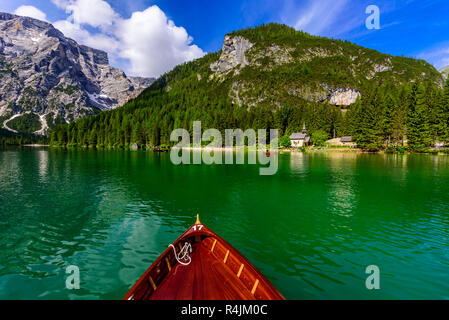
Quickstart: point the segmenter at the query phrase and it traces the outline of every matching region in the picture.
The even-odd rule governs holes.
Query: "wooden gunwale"
[[[214,232],[205,226],[201,224],[201,230],[197,229],[199,219],[196,224],[191,227],[178,238],[173,244],[174,248],[182,248],[185,242],[190,242],[194,249],[193,258],[195,255],[195,250],[198,250],[196,253],[217,261],[215,268],[222,269],[223,274],[227,275],[227,279],[224,283],[233,283],[242,291],[238,295],[228,294],[225,299],[235,300],[248,299],[277,300],[282,300],[286,299],[279,292],[263,275],[259,270],[251,264],[248,260],[226,241]],[[181,266],[177,261],[174,255],[172,247],[168,247],[145,272],[131,288],[123,299],[126,300],[148,300],[155,296],[165,299],[197,299],[209,299],[203,287],[202,295],[185,295],[175,296],[171,294],[164,296],[160,293],[164,290],[168,292],[175,292],[177,288],[163,288],[170,282],[170,278],[175,276],[181,272],[188,270],[189,266]],[[197,276],[195,284],[203,278]],[[217,295],[211,294],[211,299],[215,299]],[[241,289],[242,283],[246,289]],[[198,262],[196,259],[192,265]],[[207,279],[206,274],[203,279]],[[194,273],[193,269],[189,272]],[[159,290],[158,294],[154,293]],[[232,272],[233,276],[229,276]],[[182,283],[178,285],[181,287]]]

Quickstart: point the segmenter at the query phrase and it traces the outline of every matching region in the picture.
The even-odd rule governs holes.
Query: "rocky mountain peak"
[[[222,81],[227,73],[234,70],[237,76],[246,65],[265,70],[269,70],[274,65],[282,65],[296,62],[290,54],[295,48],[282,48],[275,44],[271,44],[268,48],[260,50],[260,48],[255,47],[255,43],[250,42],[249,40],[241,36],[234,36],[227,34],[224,39],[220,57],[217,61],[211,63],[210,68],[213,73],[211,79],[217,76]],[[330,104],[342,106],[348,106],[354,103],[362,95],[358,89],[338,87],[340,88],[334,88],[325,84],[321,84],[322,89],[326,90],[315,96],[308,96],[304,98],[320,101],[327,100]],[[231,96],[237,104],[242,104],[238,96],[240,91],[246,90],[237,82],[232,85]],[[373,70],[368,77],[372,77],[377,73],[391,70],[387,66],[375,64]],[[326,57],[328,53],[320,51],[309,50],[308,52],[318,57]],[[269,66],[259,61],[268,58],[273,60],[273,65]],[[254,49],[251,53],[249,59],[246,55],[254,46]],[[298,94],[301,90],[296,90],[294,94]],[[237,94],[237,102],[233,94]],[[310,57],[304,57],[304,59],[310,59]]]
[[[44,133],[46,129],[60,123],[69,122],[90,114],[94,114],[102,110],[109,110],[124,104],[129,100],[136,97],[155,80],[154,79],[135,77],[129,77],[121,70],[110,66],[108,56],[106,52],[79,44],[75,41],[66,37],[49,23],[31,18],[18,16],[0,12],[0,127],[14,131],[18,128],[23,131],[23,126],[16,126],[22,122],[34,122],[28,132]],[[27,121],[20,121],[21,117],[27,115]]]
[[[233,37],[227,34],[223,42],[222,52],[219,60],[215,62],[210,65],[211,70],[220,74],[225,73],[233,69],[238,66],[241,68],[245,67],[249,63],[245,55],[246,51],[250,49],[254,44],[248,40],[240,36]]]
[[[425,61],[393,56],[358,46],[350,42],[313,36],[284,25],[269,24],[234,32],[225,36],[222,47],[217,59],[209,62],[210,74],[199,74],[198,79],[207,77],[209,85],[225,85],[229,88],[228,95],[233,103],[242,106],[255,107],[264,105],[268,107],[279,107],[287,103],[299,103],[300,99],[336,105],[345,110],[363,96],[368,88],[380,85],[387,80],[402,85],[427,79],[441,86],[441,77],[435,69]]]

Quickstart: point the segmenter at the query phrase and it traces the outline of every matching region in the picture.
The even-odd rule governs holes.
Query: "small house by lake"
[[[343,138],[342,136],[340,140],[342,145],[344,146],[348,145],[352,146],[354,144],[352,140],[352,137],[350,136],[344,136]]]
[[[303,129],[301,133],[294,133],[290,136],[291,146],[295,148],[300,148],[304,146],[308,146],[311,145],[311,141],[310,136],[308,136],[305,124],[304,123]]]
[[[327,144],[331,146],[344,146],[355,147],[356,145],[351,136],[345,136],[343,137],[331,139],[326,141]]]

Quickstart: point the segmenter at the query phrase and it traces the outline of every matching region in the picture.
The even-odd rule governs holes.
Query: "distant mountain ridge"
[[[121,70],[110,66],[107,53],[103,51],[80,45],[72,39],[66,37],[49,23],[26,17],[0,12],[0,127],[12,131],[43,134],[54,125],[72,121],[88,115],[96,114],[101,110],[109,110],[122,105],[139,94],[155,80],[150,78],[129,77]]]
[[[219,90],[230,98],[235,105],[258,106],[280,106],[286,103],[299,103],[303,100],[329,103],[333,105],[349,106],[362,96],[365,89],[391,82],[398,86],[413,82],[430,81],[442,88],[443,84],[441,74],[431,65],[423,60],[388,55],[371,49],[365,48],[349,42],[310,35],[284,25],[271,24],[238,31],[226,35],[220,52],[213,58],[209,56],[198,60],[193,64],[198,71],[197,80],[207,79],[208,90]],[[188,79],[178,77],[179,68],[176,68],[156,81],[148,90],[163,86],[171,90]]]
[[[178,66],[160,77],[137,97],[120,108],[77,121],[69,126],[57,127],[52,133],[51,139],[54,144],[93,145],[115,148],[125,148],[135,143],[139,145],[151,145],[170,144],[170,133],[177,128],[190,129],[192,121],[202,120],[202,128],[215,128],[221,130],[228,128],[279,128],[281,135],[289,135],[300,130],[305,122],[310,133],[321,129],[330,137],[357,134],[360,115],[367,115],[366,123],[374,123],[373,131],[385,125],[380,123],[386,119],[389,127],[394,123],[395,140],[404,140],[408,105],[413,85],[425,85],[429,93],[443,88],[443,77],[433,66],[423,60],[389,55],[348,42],[310,35],[282,24],[269,24],[226,34],[220,52],[208,54],[201,58]],[[363,111],[368,106],[373,110]]]

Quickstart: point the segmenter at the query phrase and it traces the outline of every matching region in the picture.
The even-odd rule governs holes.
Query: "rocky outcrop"
[[[289,48],[281,47],[277,45],[272,45],[267,48],[254,53],[254,54],[250,59],[250,64],[254,65],[265,71],[270,71],[274,68],[278,66],[294,62],[294,60],[291,55],[295,48]],[[267,57],[269,62],[267,64]]]
[[[372,70],[368,73],[366,77],[367,79],[371,79],[376,76],[377,72],[378,73],[389,71],[393,69],[393,68],[390,57],[389,59],[388,57],[384,62],[380,64],[378,63],[374,63],[373,66]]]
[[[328,102],[331,104],[339,106],[347,106],[351,105],[356,102],[357,98],[361,98],[361,93],[357,90],[349,88],[333,88],[325,84],[321,84],[325,89],[329,91]]]
[[[153,79],[134,77],[129,77],[121,70],[110,66],[108,56],[106,52],[81,45],[71,39],[67,38],[49,23],[30,18],[0,12],[0,116],[3,120],[0,126],[7,128],[8,119],[20,114],[31,112],[40,116],[42,127],[37,133],[43,133],[45,128],[57,119],[69,122],[90,114],[96,113],[100,110],[109,110],[124,104],[130,99],[134,98],[153,82]]]
[[[263,71],[270,71],[279,66],[292,63],[301,63],[316,58],[326,58],[330,56],[341,55],[339,51],[333,52],[320,48],[308,48],[304,52],[296,61],[292,54],[296,49],[292,47],[285,47],[274,44],[266,48],[257,47],[248,40],[241,36],[236,36],[226,35],[223,44],[221,54],[218,60],[209,65],[213,73],[209,79],[217,79],[222,82],[230,71],[234,70],[234,76],[239,75],[241,69],[246,66],[250,65]],[[348,106],[354,103],[361,95],[360,91],[350,88],[333,88],[325,84],[320,84],[322,85],[314,88],[307,86],[294,87],[286,90],[288,94],[310,100],[320,102],[327,102],[334,105],[343,106]],[[253,97],[249,92],[253,86],[249,83],[242,81],[235,81],[230,87],[229,96],[235,104],[242,105],[255,106],[267,99],[272,101],[271,103],[275,105],[281,105],[264,92],[261,97]],[[389,65],[390,61],[386,61],[384,65],[373,65],[373,73],[386,71],[390,69]]]
[[[230,35],[226,35],[219,60],[211,64],[210,67],[212,71],[221,74],[226,73],[232,70],[238,66],[240,69],[244,67],[249,63],[245,55],[246,51],[250,49],[254,45],[250,41],[240,36],[232,37]]]
[[[347,106],[351,105],[356,102],[357,98],[360,98],[361,96],[360,92],[356,90],[350,89],[337,89],[336,91],[332,93],[330,98],[329,101],[330,104],[341,106]]]
[[[443,76],[444,79],[448,79],[449,73],[449,66],[447,66],[439,70],[439,71]]]

